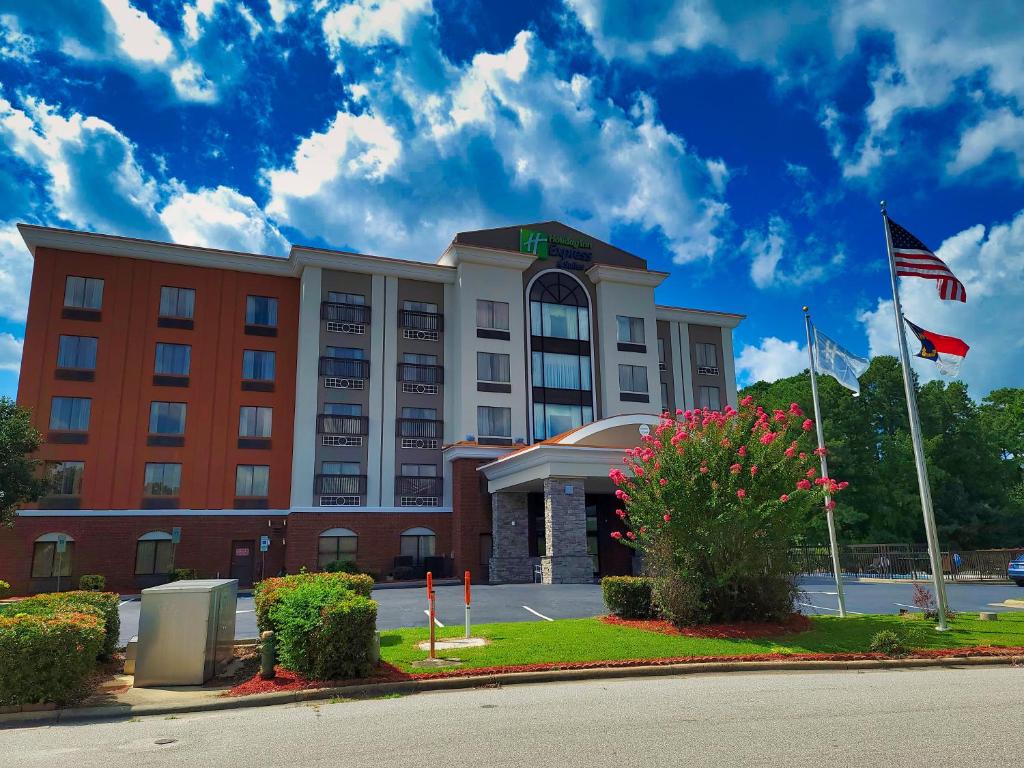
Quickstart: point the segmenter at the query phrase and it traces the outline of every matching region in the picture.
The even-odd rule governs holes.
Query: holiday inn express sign
[[[582,270],[588,267],[592,260],[592,242],[583,239],[563,237],[521,227],[519,249],[521,253],[531,254],[542,260],[553,258],[558,260],[557,266],[564,269]]]

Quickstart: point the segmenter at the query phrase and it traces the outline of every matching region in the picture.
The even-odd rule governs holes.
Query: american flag
[[[895,222],[887,218],[896,267],[897,276],[916,277],[936,280],[940,299],[966,302],[966,293],[964,285],[959,281],[944,262],[940,259],[917,238]]]

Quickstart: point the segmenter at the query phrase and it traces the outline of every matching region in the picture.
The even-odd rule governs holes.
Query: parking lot
[[[564,585],[513,584],[473,586],[471,618],[475,624],[502,622],[539,621],[595,616],[605,612],[599,585]],[[844,583],[848,610],[852,613],[896,613],[902,608],[916,610],[912,602],[912,585],[905,583],[873,583],[851,580]],[[374,590],[373,597],[378,603],[378,629],[387,629],[427,625],[425,590],[420,588],[385,588]],[[1012,585],[992,584],[948,584],[946,593],[953,611],[1001,611],[1022,610],[1003,606],[1002,602],[1009,598],[1024,599],[1024,589]],[[838,608],[835,582],[824,578],[802,579],[798,608],[805,614],[836,615]],[[455,585],[437,587],[437,619],[442,626],[461,625],[464,620],[463,587]],[[245,595],[238,598],[236,620],[236,638],[256,638],[257,632],[252,597]],[[137,634],[140,604],[137,596],[123,600],[121,606],[121,644]]]

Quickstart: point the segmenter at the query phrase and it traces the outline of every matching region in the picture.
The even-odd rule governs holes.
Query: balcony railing
[[[330,357],[326,356],[320,358],[319,373],[322,376],[357,379],[369,379],[370,361],[358,359]]]
[[[398,380],[402,382],[425,384],[443,384],[444,380],[444,366],[424,364],[404,363],[398,363]]]
[[[440,497],[442,493],[442,477],[403,476],[405,475],[396,476],[395,494],[399,497]]]
[[[363,475],[315,474],[314,495],[331,496],[355,496],[365,494],[367,477]]]
[[[317,418],[317,428],[318,434],[352,436],[363,436],[368,435],[368,417],[324,414],[319,414]]]
[[[399,310],[399,326],[403,328],[430,331],[444,332],[444,318],[443,314],[408,310]]]
[[[401,437],[424,438],[441,438],[443,435],[443,426],[444,422],[440,420],[406,418],[400,418],[396,420],[396,436]]]
[[[321,319],[336,322],[369,324],[371,316],[371,307],[367,305],[328,302],[321,302]]]

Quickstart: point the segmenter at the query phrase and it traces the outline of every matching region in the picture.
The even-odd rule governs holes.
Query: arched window
[[[582,284],[574,275],[558,270],[550,270],[539,274],[529,284],[528,295],[530,304],[531,392],[534,440],[543,440],[593,421],[594,411],[592,360],[590,338],[590,297]]]
[[[318,551],[318,570],[324,570],[330,563],[341,561],[355,563],[357,554],[358,538],[356,533],[346,528],[334,528],[323,531],[319,536]]]
[[[63,578],[71,577],[74,545],[74,539],[68,534],[54,532],[41,535],[34,541],[31,578],[55,578],[59,576]],[[60,538],[64,539],[64,552],[58,552]]]
[[[435,534],[431,529],[423,527],[407,529],[400,536],[400,555],[412,557],[415,565],[422,565],[426,557],[434,556],[436,538]]]
[[[174,547],[171,534],[163,531],[151,531],[138,538],[137,545],[135,575],[140,576],[165,575],[169,574],[173,567]]]

